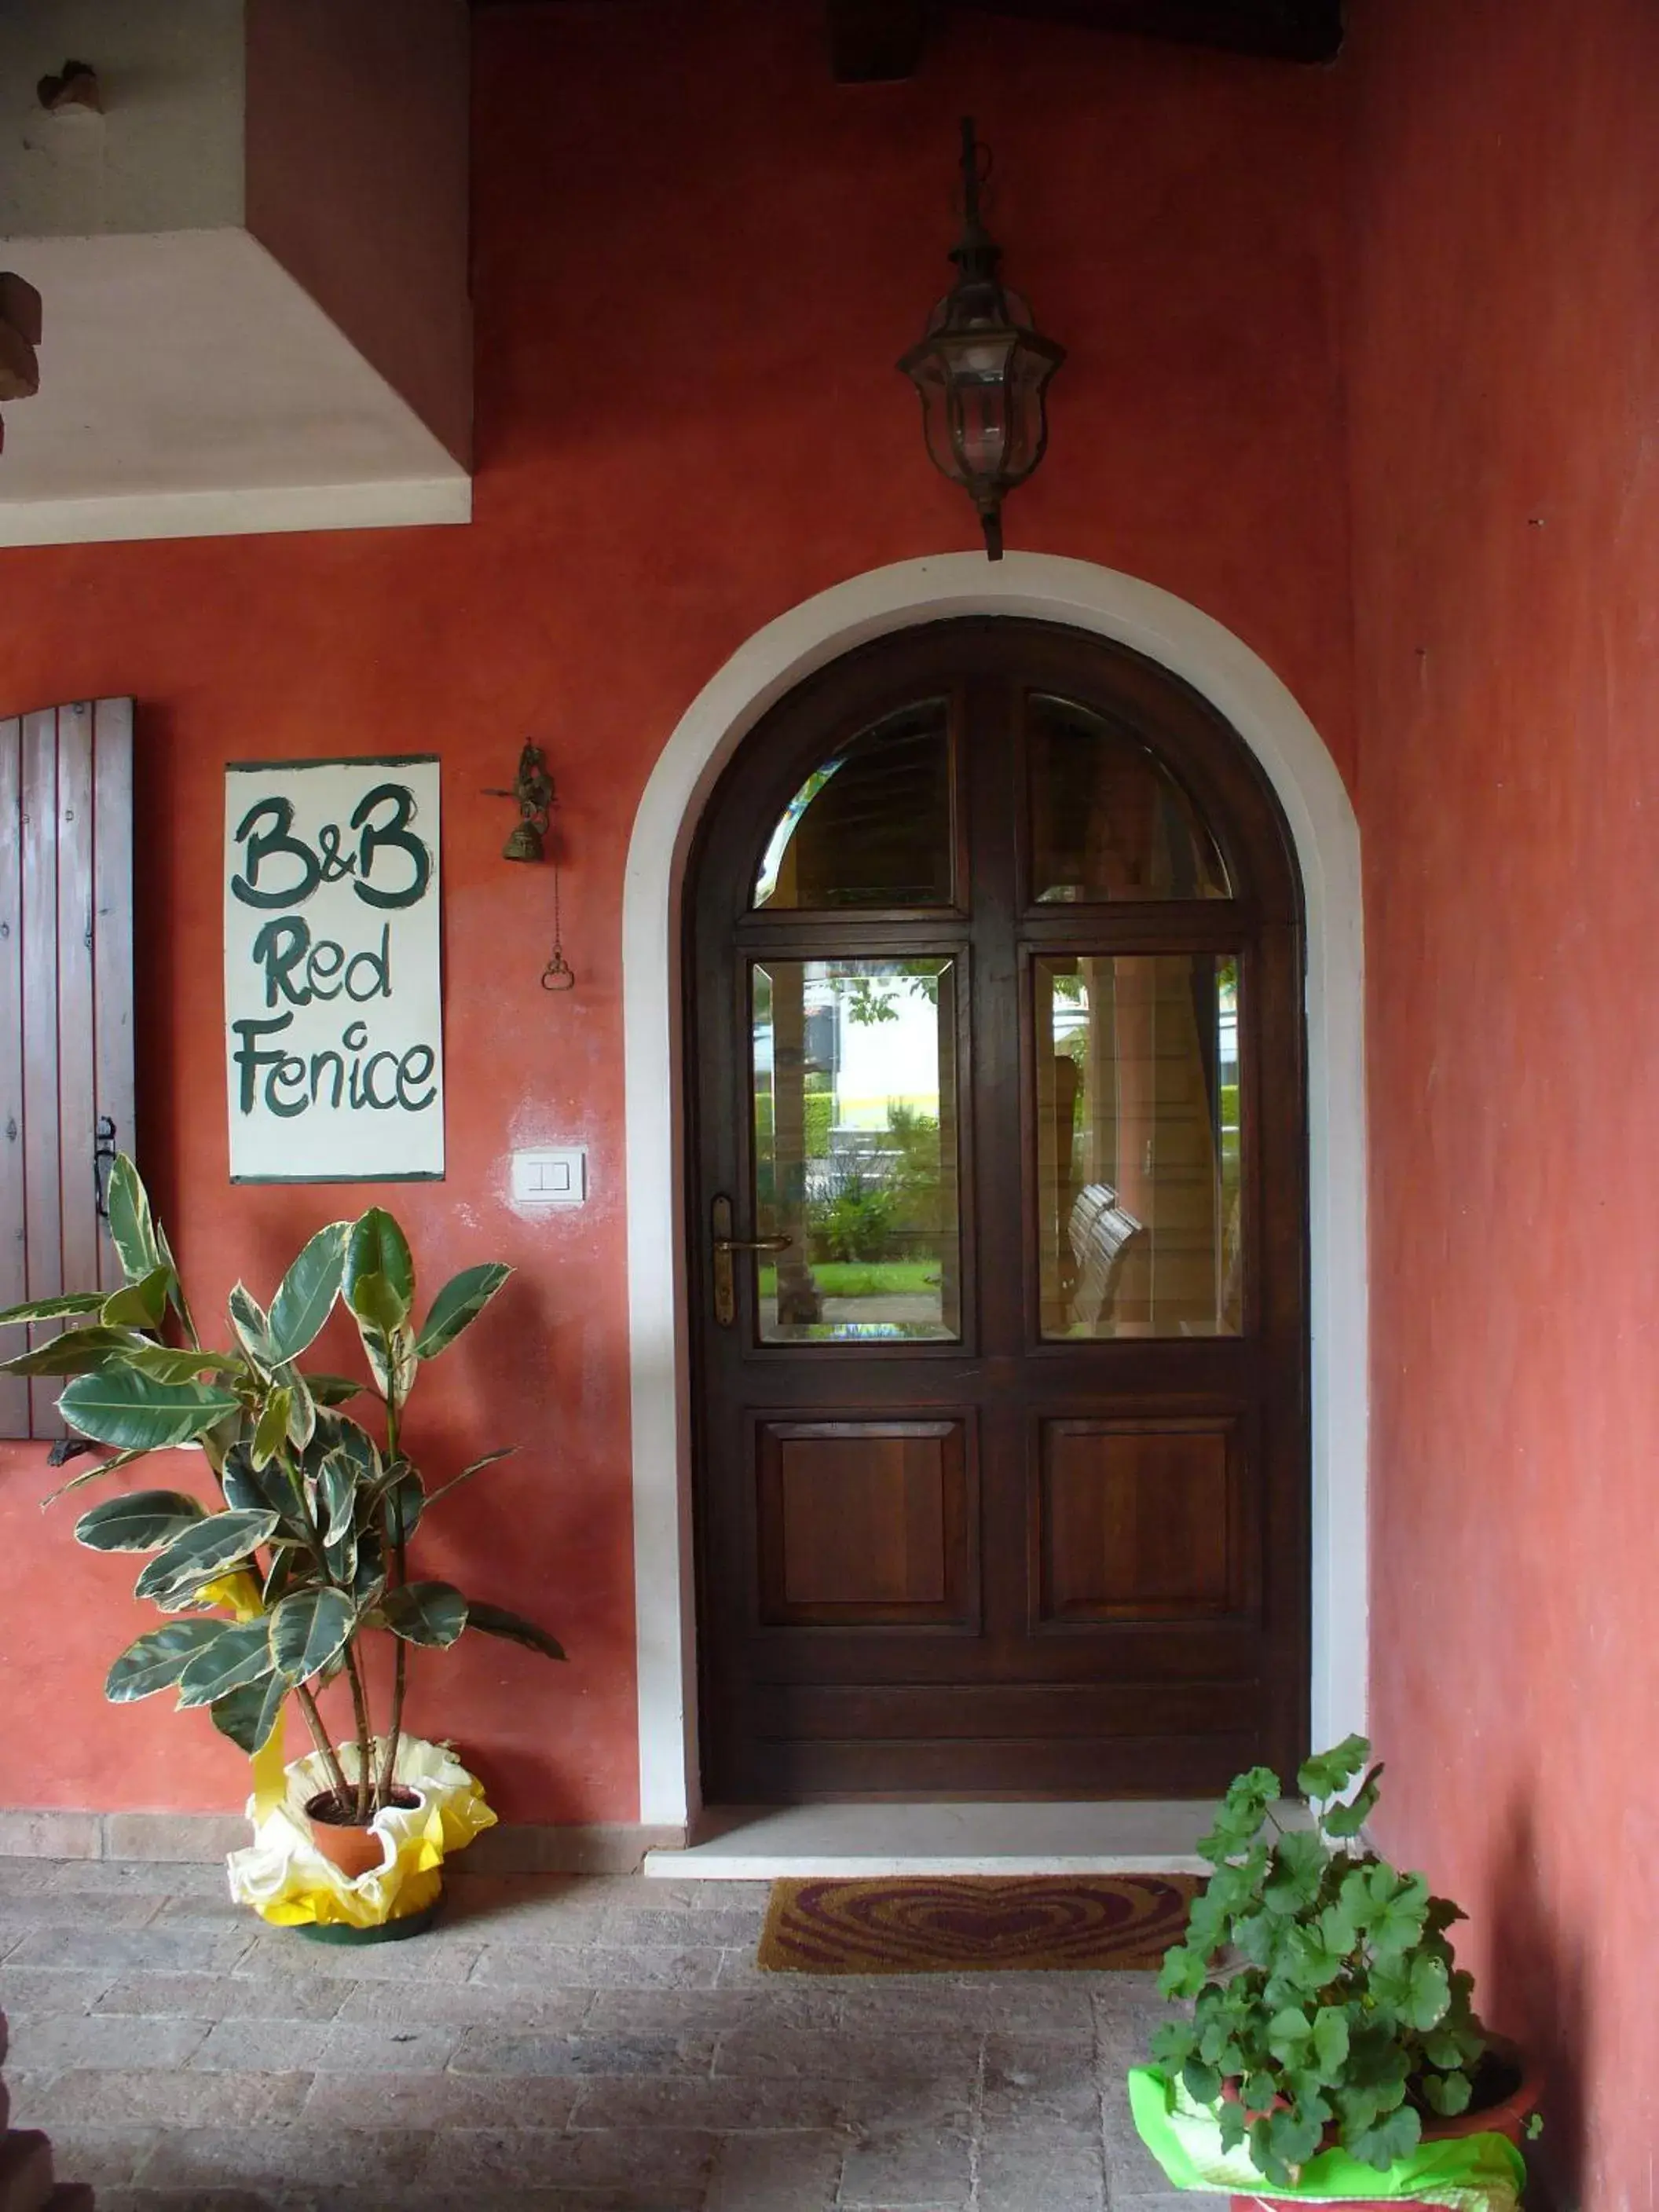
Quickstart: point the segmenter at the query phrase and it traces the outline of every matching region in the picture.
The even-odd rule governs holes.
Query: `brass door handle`
[[[710,1209],[713,1237],[714,1317],[718,1325],[730,1328],[736,1320],[735,1273],[732,1255],[738,1252],[780,1252],[789,1248],[793,1239],[787,1235],[747,1239],[737,1239],[731,1234],[733,1225],[732,1202],[725,1194],[715,1195]]]

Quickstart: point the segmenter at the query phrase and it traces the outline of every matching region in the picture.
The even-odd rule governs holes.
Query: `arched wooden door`
[[[1124,647],[1044,623],[973,619],[914,629],[848,655],[792,692],[746,739],[708,807],[687,884],[701,1737],[708,1802],[781,1802],[876,1795],[1178,1795],[1212,1791],[1254,1760],[1291,1765],[1304,1750],[1309,1663],[1305,1127],[1300,890],[1286,830],[1262,775],[1234,731],[1178,678]]]

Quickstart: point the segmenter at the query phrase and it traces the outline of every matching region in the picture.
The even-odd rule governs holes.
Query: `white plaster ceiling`
[[[40,290],[46,305],[38,395],[4,408],[5,449],[0,459],[0,544],[271,528],[307,528],[466,520],[471,502],[468,474],[293,279],[246,230],[228,228],[159,234],[6,240],[3,258]]]

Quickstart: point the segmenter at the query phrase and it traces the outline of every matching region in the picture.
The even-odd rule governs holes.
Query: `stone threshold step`
[[[751,1881],[787,1877],[856,1877],[897,1875],[1066,1875],[1145,1871],[1206,1874],[1195,1846],[1213,1820],[1216,1799],[1185,1801],[878,1803],[707,1808],[696,1825],[694,1842],[684,1848],[655,1848],[644,1859],[643,1874],[661,1880]]]

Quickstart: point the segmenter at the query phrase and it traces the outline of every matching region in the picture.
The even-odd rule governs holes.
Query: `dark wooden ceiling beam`
[[[832,69],[836,81],[848,83],[898,81],[913,76],[921,58],[926,31],[924,0],[828,0],[827,15]]]
[[[1343,0],[825,0],[829,45],[835,77],[844,82],[892,82],[912,76],[919,66],[929,26],[957,9],[970,8],[1041,21],[1063,22],[1301,63],[1325,63],[1337,58],[1343,39]],[[499,3],[499,0],[471,0],[474,8]]]
[[[1343,37],[1342,0],[957,0],[957,3],[1036,21],[1070,22],[1101,30],[1121,32],[1302,63],[1325,63],[1338,57]]]

